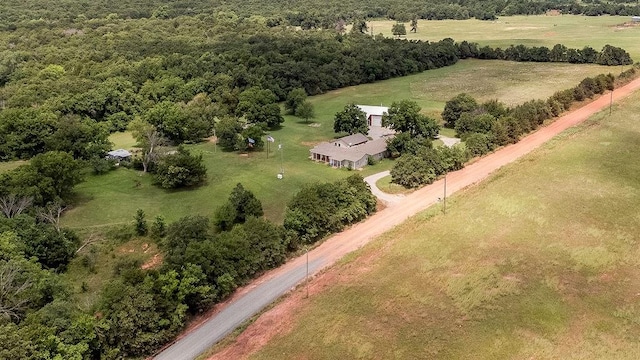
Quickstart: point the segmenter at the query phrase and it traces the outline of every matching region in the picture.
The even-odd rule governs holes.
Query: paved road
[[[390,206],[402,201],[404,197],[403,195],[399,195],[389,194],[382,191],[377,187],[376,182],[382,178],[390,175],[390,171],[382,171],[384,172],[377,173],[364,178],[364,181],[368,183],[370,187],[373,194],[374,195],[388,206]]]
[[[156,356],[155,359],[165,360],[193,359],[215,344],[244,322],[270,304],[297,284],[303,281],[307,274],[307,264],[303,262],[281,276],[266,281],[255,287],[237,300],[232,302],[214,318],[204,323],[198,328]],[[308,267],[309,273],[316,273],[326,262],[321,258],[317,258],[309,262]]]
[[[160,360],[191,360],[219,341],[241,324],[270,304],[302,281],[306,274],[306,256],[302,255],[271,271],[241,290],[214,315],[194,330],[187,334],[155,357]],[[379,212],[367,219],[326,240],[308,254],[310,274],[314,274],[351,252],[356,250],[413,215],[436,203],[443,193],[443,179],[404,197],[402,201]],[[551,124],[524,138],[520,142],[503,148],[479,160],[459,171],[451,173],[447,176],[447,196],[486,178],[494,171],[530,152],[564,130],[582,122],[594,113],[608,107],[610,95],[606,94],[593,102],[556,120]],[[614,91],[613,98],[614,102],[640,88],[640,78],[623,87]]]

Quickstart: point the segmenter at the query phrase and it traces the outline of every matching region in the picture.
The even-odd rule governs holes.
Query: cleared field
[[[21,165],[29,163],[27,161],[19,160],[15,160],[17,161],[1,162],[0,163],[0,173],[1,173],[12,170],[16,168]]]
[[[640,93],[620,103],[611,117],[602,112],[580,126],[569,130],[530,155],[500,170],[487,181],[452,198],[445,217],[436,209],[424,211],[325,273],[327,287],[309,300],[309,304],[296,310],[291,326],[251,358],[257,359],[287,358],[292,359],[377,358],[425,359],[430,358],[521,359],[637,359],[640,355],[640,275],[637,271],[640,260],[640,218],[637,209],[640,198],[640,165],[637,161],[640,150]]]
[[[467,40],[481,44],[504,47],[521,44],[532,46],[552,46],[558,43],[575,48],[590,46],[599,51],[606,44],[622,47],[627,50],[635,61],[640,61],[640,43],[637,39],[640,35],[640,26],[622,26],[626,23],[631,21],[630,17],[620,16],[609,16],[591,17],[576,15],[562,15],[560,16],[522,16],[500,17],[495,21],[482,21],[474,19],[464,20],[419,20],[417,33],[409,33],[405,38],[434,41],[438,41],[445,38],[452,38],[457,41]],[[375,34],[381,33],[389,37],[393,36],[391,30],[394,21],[381,21],[368,22]],[[409,23],[404,25],[409,32]]]
[[[519,63],[513,62],[468,60],[449,67],[425,72],[411,76],[342,89],[311,98],[317,114],[311,126],[294,117],[287,117],[283,127],[271,133],[277,142],[282,142],[284,154],[279,153],[274,145],[268,159],[266,152],[247,155],[220,151],[211,142],[190,146],[195,153],[202,153],[208,170],[209,182],[200,188],[186,191],[165,191],[153,185],[151,176],[132,170],[122,168],[101,176],[88,176],[87,181],[77,186],[77,205],[63,217],[64,225],[74,227],[93,227],[131,222],[137,208],[143,209],[149,218],[162,214],[169,222],[190,214],[211,216],[227,197],[233,187],[239,182],[252,191],[263,203],[267,216],[274,221],[281,221],[286,203],[304,184],[316,181],[330,181],[350,175],[351,171],[331,169],[327,166],[314,163],[308,159],[310,148],[317,143],[335,137],[333,130],[333,115],[350,102],[375,105],[380,104],[389,105],[394,101],[409,99],[417,101],[427,113],[438,117],[448,99],[464,90],[481,100],[498,99],[510,104],[520,103],[533,98],[546,98],[556,91],[574,86],[585,77],[616,70],[608,67],[589,65]],[[129,134],[116,134],[110,138],[119,147],[128,148],[135,143]],[[389,169],[393,161],[384,161],[374,166],[368,166],[361,172],[363,176]],[[283,165],[285,172],[284,180],[277,180],[276,175]]]

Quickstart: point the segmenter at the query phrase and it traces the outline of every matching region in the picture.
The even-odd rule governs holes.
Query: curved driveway
[[[395,195],[386,193],[382,191],[377,187],[376,182],[382,178],[390,175],[390,171],[382,171],[384,172],[377,173],[364,178],[364,181],[368,183],[371,189],[371,191],[376,197],[382,201],[388,206],[401,202],[404,197],[403,195]]]
[[[216,343],[242,323],[249,319],[302,281],[306,275],[306,256],[302,255],[269,272],[238,291],[234,298],[222,305],[216,313],[198,327],[178,340],[155,357],[159,360],[172,360],[193,359]],[[401,202],[376,213],[366,220],[330,237],[308,254],[309,273],[312,274],[331,265],[346,254],[355,250],[419,212],[436,203],[443,193],[443,180],[439,180],[404,197]],[[447,189],[450,194],[487,178],[492,172],[530,152],[564,130],[582,122],[594,113],[608,107],[611,94],[605,94],[596,100],[562,117],[524,138],[520,142],[500,149],[460,170],[447,175]],[[640,78],[623,87],[615,90],[612,99],[617,100],[640,88]]]

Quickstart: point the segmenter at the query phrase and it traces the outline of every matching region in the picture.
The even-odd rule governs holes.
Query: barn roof
[[[389,108],[388,107],[380,106],[359,105],[356,106],[361,110],[366,113],[367,118],[368,118],[372,115],[381,116],[385,113],[387,113]]]

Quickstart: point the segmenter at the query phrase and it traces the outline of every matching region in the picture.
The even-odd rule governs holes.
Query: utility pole
[[[610,94],[610,100],[609,115],[611,115],[612,111],[613,94],[614,90],[612,90]]]
[[[281,155],[281,165],[280,172],[284,177],[283,159],[283,152],[282,143],[279,143],[278,147]]]
[[[446,197],[447,193],[446,189],[447,185],[447,173],[445,173],[444,178],[444,189],[443,206],[443,212],[446,216]]]
[[[306,292],[306,296],[308,299],[309,295],[309,248],[307,244],[306,251]]]

